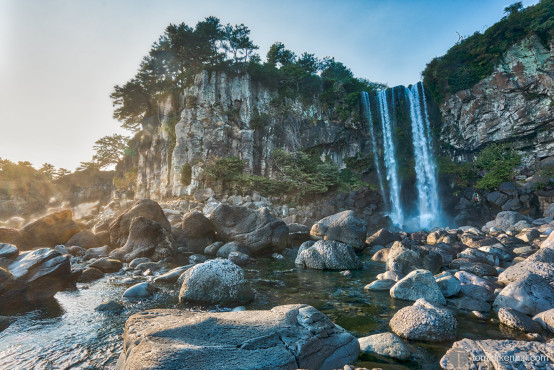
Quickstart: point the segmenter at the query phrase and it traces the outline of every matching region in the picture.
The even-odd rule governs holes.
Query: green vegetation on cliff
[[[178,25],[170,24],[143,60],[135,77],[122,85],[116,85],[111,95],[115,109],[114,118],[118,119],[126,129],[139,130],[143,118],[156,115],[158,104],[170,94],[178,95],[183,88],[192,84],[194,77],[203,70],[224,72],[230,75],[249,74],[254,81],[258,81],[268,88],[278,90],[281,98],[300,98],[304,101],[310,101],[317,95],[326,108],[333,109],[338,118],[345,119],[349,117],[359,100],[360,91],[369,91],[382,87],[382,85],[355,78],[349,68],[329,57],[321,59],[312,54],[304,53],[299,56],[285,48],[284,44],[277,42],[270,47],[265,63],[255,52],[258,48],[249,38],[250,30],[244,25],[223,25],[218,18],[208,17],[193,28],[183,23]]]
[[[438,103],[442,102],[447,96],[461,90],[470,88],[475,84],[492,73],[510,47],[525,38],[533,34],[537,35],[545,46],[549,48],[549,42],[554,36],[554,0],[543,0],[536,5],[523,9],[521,3],[515,3],[505,9],[506,15],[502,20],[490,27],[483,33],[477,32],[471,36],[464,39],[449,49],[444,56],[433,59],[422,73],[425,86],[431,93],[434,99]]]

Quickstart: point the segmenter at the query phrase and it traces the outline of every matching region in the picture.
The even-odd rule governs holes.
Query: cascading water
[[[438,187],[436,163],[433,155],[430,134],[430,125],[423,87],[421,82],[414,85],[409,89],[406,88],[406,94],[409,100],[412,131],[412,137],[414,148],[414,152],[416,179],[416,185],[418,197],[418,202],[417,206],[418,214],[414,220],[415,226],[421,229],[427,229],[440,225],[440,206],[438,194]],[[423,97],[423,106],[421,103],[419,86],[421,86],[421,93]]]
[[[362,108],[363,106],[365,116],[367,120],[371,139],[372,146],[372,150],[374,162],[378,178],[381,194],[384,200],[385,208],[388,208],[388,197],[385,196],[385,191],[383,179],[380,167],[379,158],[377,148],[372,116],[371,111],[370,102],[368,93],[364,91],[361,95],[362,101]]]
[[[386,90],[381,90],[377,94],[381,116],[381,125],[383,134],[384,150],[384,161],[386,169],[386,176],[388,183],[390,206],[390,210],[389,215],[393,224],[399,226],[401,226],[404,222],[404,214],[400,199],[400,186],[398,178],[398,172],[396,160],[395,148],[392,135],[392,131],[387,99]]]

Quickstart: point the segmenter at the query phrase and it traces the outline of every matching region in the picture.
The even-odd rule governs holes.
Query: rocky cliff
[[[511,47],[493,73],[469,89],[460,91],[448,97],[440,107],[443,123],[440,134],[440,138],[444,145],[452,154],[460,159],[470,159],[474,153],[482,149],[488,144],[496,142],[512,142],[522,154],[524,163],[529,165],[554,155],[554,38],[550,43],[549,51],[536,36],[532,36]]]
[[[203,166],[208,159],[235,156],[240,157],[246,164],[245,172],[258,175],[271,176],[270,156],[275,147],[293,151],[318,148],[323,156],[328,156],[337,166],[344,167],[344,158],[357,156],[361,152],[369,150],[366,124],[354,118],[355,114],[345,121],[335,120],[316,103],[305,105],[298,100],[294,101],[280,99],[276,91],[272,91],[255,82],[247,75],[229,77],[223,72],[204,72],[196,76],[193,85],[185,89],[179,98],[170,97],[159,107],[159,115],[145,120],[138,155],[137,197],[160,199],[193,195],[195,191],[204,187]],[[190,168],[190,181],[182,175],[185,168]]]

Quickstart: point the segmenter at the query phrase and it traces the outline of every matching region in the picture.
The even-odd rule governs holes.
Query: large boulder
[[[348,210],[324,218],[312,226],[310,233],[314,238],[326,240],[336,241],[351,245],[356,249],[360,250],[365,247],[366,225],[363,220],[355,216],[355,212]]]
[[[436,342],[446,341],[454,339],[456,335],[457,326],[457,322],[454,316],[449,310],[435,306],[423,299],[419,299],[411,306],[405,307],[401,309],[394,315],[389,324],[394,333],[406,339],[412,340]]]
[[[109,227],[110,241],[112,247],[116,248],[123,247],[127,242],[131,229],[132,223],[135,218],[140,217],[156,222],[167,234],[171,234],[171,226],[161,207],[160,207],[158,203],[149,199],[143,199],[135,202],[131,208],[126,211],[110,223]]]
[[[116,259],[106,258],[102,258],[97,260],[90,265],[90,267],[95,268],[105,273],[111,273],[119,271],[123,266],[121,262],[122,261],[120,261]]]
[[[186,214],[183,219],[180,226],[173,230],[173,234],[177,247],[185,247],[189,252],[198,253],[203,253],[205,248],[216,240],[215,230],[209,219],[200,212],[196,211],[193,211]]]
[[[453,345],[442,358],[439,365],[444,369],[550,369],[554,364],[551,358],[554,351],[554,346],[551,342],[545,343],[534,341],[494,340],[490,339],[484,340],[477,340],[463,339],[454,343]]]
[[[285,223],[271,215],[269,209],[264,207],[257,210],[253,210],[245,207],[235,206],[220,204],[213,211],[210,218],[219,238],[227,242],[234,241],[248,249],[253,255],[268,254],[275,252],[279,252],[286,249],[289,230]]]
[[[232,305],[240,305],[252,301],[254,294],[241,268],[229,260],[215,259],[204,263],[195,265],[184,272],[184,277],[179,296],[180,302],[197,302],[209,304]]]
[[[554,309],[549,309],[551,310],[544,311],[539,313],[533,317],[533,320],[539,324],[543,329],[547,330],[552,333],[554,333]]]
[[[394,242],[388,254],[386,264],[387,270],[393,271],[403,276],[414,270],[423,268],[423,260],[422,256],[418,253],[405,247],[402,243],[398,242]]]
[[[402,241],[399,235],[387,229],[382,228],[370,236],[366,239],[366,243],[368,246],[379,245],[386,246],[390,243],[397,241]]]
[[[410,355],[410,351],[406,345],[395,334],[389,333],[382,333],[360,338],[358,340],[360,344],[360,350],[362,353],[375,354],[401,360],[407,360]]]
[[[427,270],[419,269],[411,272],[405,277],[397,282],[391,289],[390,292],[391,297],[404,300],[415,301],[422,298],[429,302],[437,304],[445,305],[446,301],[432,273]]]
[[[312,306],[296,304],[276,307],[267,311],[207,312],[193,312],[181,310],[152,310],[133,315],[126,321],[123,348],[117,369],[136,369],[140,368],[173,369],[181,368],[198,369],[337,369],[356,360],[359,354],[359,341],[343,329],[335,325],[323,314]]]
[[[176,254],[172,234],[159,223],[141,216],[134,217],[129,228],[130,232],[127,240],[123,247],[114,250],[110,253],[110,257],[129,262],[138,257],[148,257],[153,261],[158,261],[167,257],[174,257]]]
[[[109,236],[107,232],[103,232],[102,235],[98,235],[94,234],[91,230],[84,230],[75,234],[65,243],[69,246],[78,246],[86,249],[99,247],[104,245],[109,244]],[[107,239],[105,236],[108,235]]]
[[[362,267],[362,265],[355,253],[353,247],[350,245],[334,241],[320,240],[309,247],[299,252],[297,257],[295,263],[302,266],[313,269],[326,270],[347,270],[358,269]]]
[[[528,316],[516,310],[509,308],[500,308],[498,312],[498,317],[502,325],[512,329],[518,330],[530,333],[539,333],[541,330],[541,326],[535,321],[534,321]]]
[[[528,315],[535,315],[541,312],[554,308],[554,288],[543,278],[535,274],[530,274],[509,284],[499,293],[494,302],[493,306],[497,308],[505,307],[512,308]]]
[[[528,221],[529,218],[517,212],[513,211],[504,211],[498,213],[495,219],[495,227],[496,227],[505,231],[509,230],[512,227],[519,221]]]
[[[36,301],[52,297],[54,294],[66,287],[71,280],[71,269],[69,257],[62,255],[58,252],[49,248],[43,248],[28,252],[22,253],[9,265],[8,269],[15,279],[24,286],[23,293],[25,300],[30,301]]]
[[[550,281],[554,281],[554,263],[549,263],[530,261],[526,261],[518,263],[509,267],[498,275],[498,281],[503,284],[508,284],[526,277],[530,275],[530,274],[534,274],[539,276]]]
[[[65,210],[56,212],[43,217],[25,226],[20,232],[20,237],[12,241],[16,244],[20,250],[27,250],[39,247],[54,247],[57,245],[64,244],[75,234],[82,230],[80,227],[72,218],[72,210]]]

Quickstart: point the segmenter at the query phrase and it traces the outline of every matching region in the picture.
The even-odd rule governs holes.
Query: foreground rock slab
[[[440,364],[443,369],[551,369],[554,365],[553,359],[554,345],[550,343],[504,340],[480,340],[476,341],[467,339],[463,339],[454,343],[452,347],[442,358]]]
[[[162,368],[167,369],[259,369],[263,368],[280,369],[330,369],[341,368],[357,359],[359,352],[358,340],[341,328],[333,324],[326,316],[316,309],[307,305],[287,305],[276,307],[269,311],[210,312],[197,313],[179,310],[157,310],[143,312],[130,317],[125,326],[124,347],[116,369]]]

